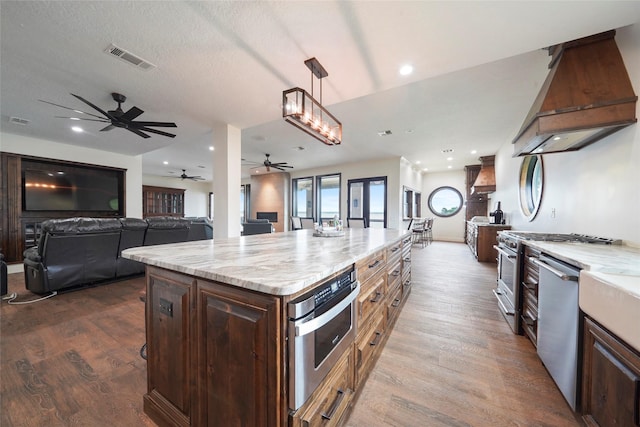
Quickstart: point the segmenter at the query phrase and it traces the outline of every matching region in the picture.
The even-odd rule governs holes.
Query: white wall
[[[209,194],[212,190],[212,186],[211,182],[198,182],[190,180],[183,180],[176,177],[166,177],[151,175],[142,175],[142,185],[156,186],[180,189],[185,189],[185,217],[204,217],[208,216],[208,207]]]
[[[433,217],[434,219],[432,235],[434,240],[458,242],[464,242],[465,222],[465,212],[464,207],[456,214],[450,217],[443,217],[435,216],[430,210],[428,206],[428,199],[430,194],[436,189],[443,186],[449,186],[457,189],[461,194],[463,198],[466,193],[465,186],[465,171],[449,171],[447,172],[430,172],[423,175],[422,186],[422,217]]]
[[[640,247],[640,125],[636,123],[579,151],[543,155],[544,180],[542,200],[538,215],[529,223],[520,212],[518,197],[518,178],[522,158],[512,158],[513,148],[511,142],[506,142],[496,155],[496,171],[497,191],[491,195],[490,208],[500,199],[508,224],[512,224],[514,229],[565,233],[572,232],[621,239]],[[636,94],[640,92],[640,25],[636,25],[618,30],[616,38]],[[636,110],[636,116],[640,118],[640,102]],[[555,219],[550,215],[555,208]]]
[[[126,169],[126,216],[142,218],[142,161],[141,156],[128,156],[94,149],[86,148],[39,139],[6,133],[0,133],[0,151],[17,154],[25,155],[90,164],[121,168]]]

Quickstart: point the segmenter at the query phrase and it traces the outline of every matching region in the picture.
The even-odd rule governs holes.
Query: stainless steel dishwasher
[[[578,284],[580,269],[571,265],[551,257],[543,253],[535,263],[541,267],[538,288],[538,313],[537,352],[549,373],[571,407],[575,411],[577,405],[579,326]]]

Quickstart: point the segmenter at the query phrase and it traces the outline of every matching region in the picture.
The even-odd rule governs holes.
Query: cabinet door
[[[280,426],[280,386],[278,362],[281,346],[279,339],[280,324],[278,317],[280,304],[279,299],[266,295],[252,294],[209,282],[198,281],[198,313],[199,371],[198,380],[200,420],[193,425],[208,426]]]
[[[147,282],[146,321],[148,392],[144,397],[144,410],[156,422],[169,420],[175,425],[192,425],[195,370],[195,342],[192,337],[193,323],[191,306],[194,293],[195,282],[184,276],[151,267],[148,267]]]
[[[640,356],[590,319],[585,317],[584,365],[583,372],[583,410],[584,418],[587,424],[603,427],[613,426],[626,427],[635,427],[640,425]]]

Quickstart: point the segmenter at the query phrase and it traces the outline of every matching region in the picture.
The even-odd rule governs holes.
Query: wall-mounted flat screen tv
[[[23,190],[23,211],[75,211],[112,213],[116,215],[123,215],[124,172],[120,170],[104,169],[74,165],[28,161],[24,161],[22,166]]]

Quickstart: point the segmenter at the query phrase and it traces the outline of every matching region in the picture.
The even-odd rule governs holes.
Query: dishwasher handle
[[[568,274],[538,259],[530,258],[529,260],[536,265],[547,270],[559,278],[564,281],[578,281],[580,276]]]

